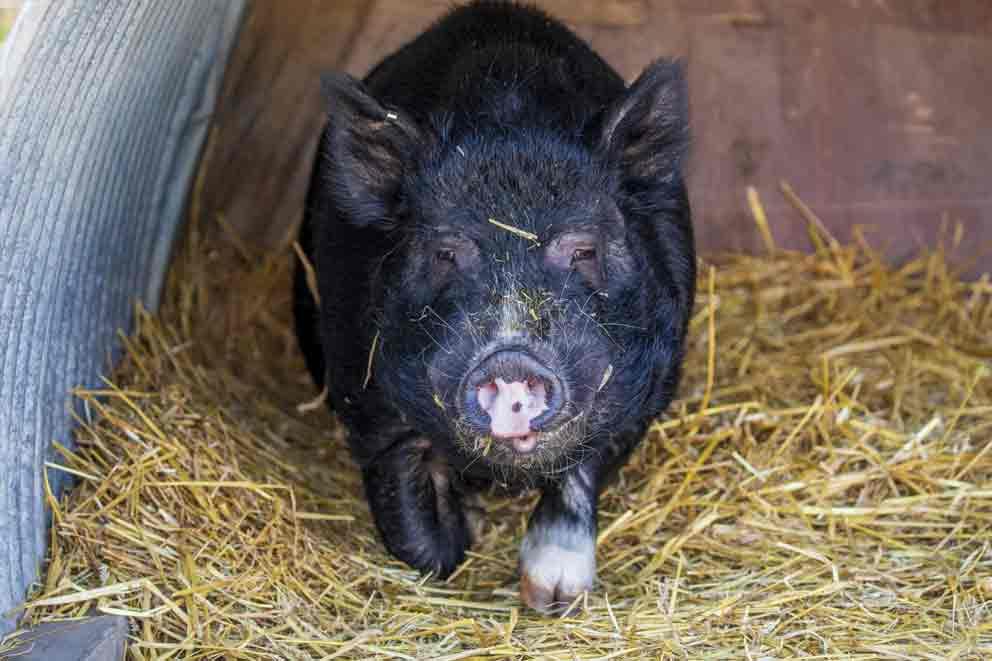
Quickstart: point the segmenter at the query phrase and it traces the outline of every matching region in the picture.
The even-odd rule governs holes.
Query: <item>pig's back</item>
[[[402,108],[423,124],[443,118],[454,131],[461,124],[476,124],[487,121],[555,123],[559,128],[581,130],[582,124],[625,90],[621,77],[569,29],[537,9],[505,2],[481,1],[454,10],[423,34],[380,63],[364,80],[374,95],[384,103]]]

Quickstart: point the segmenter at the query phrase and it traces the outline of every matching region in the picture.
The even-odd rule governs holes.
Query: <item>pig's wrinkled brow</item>
[[[447,239],[469,241],[476,243],[485,239],[486,235],[486,229],[483,224],[470,223],[463,226],[445,225],[436,225],[424,224],[423,227],[429,231],[433,238],[442,240]]]
[[[452,226],[436,226],[425,224],[424,227],[429,230],[430,234],[435,238],[439,239],[468,240],[472,240],[471,234],[467,232],[465,228],[461,228]]]
[[[591,222],[582,222],[580,223],[560,223],[551,225],[545,230],[549,240],[556,240],[563,236],[579,234],[599,235],[602,227],[599,223]]]
[[[444,227],[435,227],[427,226],[429,234],[426,239],[432,242],[438,242],[443,244],[456,245],[461,245],[470,244],[478,246],[482,238],[464,228]]]

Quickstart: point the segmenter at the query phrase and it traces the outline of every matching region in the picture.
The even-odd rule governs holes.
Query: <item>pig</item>
[[[527,605],[543,613],[560,613],[595,585],[598,496],[673,398],[680,376],[686,330],[694,301],[695,259],[690,209],[683,173],[689,141],[685,76],[680,62],[661,58],[648,66],[630,85],[569,29],[537,8],[506,2],[478,1],[453,9],[431,27],[375,67],[362,82],[342,73],[326,74],[321,83],[328,113],[317,151],[299,241],[303,253],[294,282],[295,325],[308,369],[345,429],[378,533],[388,552],[417,570],[446,578],[463,561],[472,538],[475,493],[490,488],[541,491],[519,549],[520,596]]]

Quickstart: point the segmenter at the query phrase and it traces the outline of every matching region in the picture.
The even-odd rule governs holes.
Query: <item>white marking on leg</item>
[[[575,472],[568,475],[565,480],[562,491],[562,498],[565,505],[572,511],[582,516],[586,516],[590,519],[594,516],[591,507],[589,489],[592,483],[585,470],[580,467]]]
[[[546,613],[564,609],[579,595],[592,589],[596,574],[596,553],[595,533],[584,526],[575,526],[570,519],[564,518],[536,523],[528,529],[521,546],[520,556],[521,574],[521,596],[528,605],[536,610]],[[591,517],[589,495],[576,474],[567,478],[562,491],[563,502],[580,518]]]
[[[523,600],[531,607],[542,612],[550,612],[566,608],[577,596],[592,589],[596,573],[595,538],[587,532],[560,522],[555,522],[550,525],[532,527],[526,534],[521,547],[521,592]]]

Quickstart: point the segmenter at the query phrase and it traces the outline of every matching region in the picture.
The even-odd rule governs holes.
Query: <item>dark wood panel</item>
[[[680,56],[688,62],[695,147],[690,180],[701,246],[704,250],[760,248],[743,196],[749,184],[761,191],[780,245],[806,249],[809,243],[801,220],[776,191],[780,180],[787,179],[839,238],[847,238],[853,225],[874,225],[874,236],[897,258],[936,241],[943,217],[964,224],[967,238],[959,257],[987,270],[992,242],[992,195],[987,184],[992,166],[992,89],[987,84],[987,63],[992,61],[992,3],[982,0],[839,0],[833,3],[814,0],[546,0],[538,3],[567,21],[630,80],[656,56]],[[300,1],[257,0],[228,76],[201,197],[208,214],[221,214],[250,241],[270,245],[286,236],[287,228],[299,218],[311,152],[322,116],[316,81],[322,69],[338,68],[362,76],[383,56],[417,34],[446,10],[449,0]]]
[[[372,7],[363,0],[295,0],[291,4],[272,0],[254,1],[226,75],[213,131],[203,162],[202,183],[199,200],[206,219],[221,216],[251,242],[270,245],[282,240],[299,217],[312,154],[324,116],[318,83],[321,71],[339,68],[352,50]]]
[[[901,257],[936,241],[943,216],[963,225],[968,239],[959,256],[964,261],[987,256],[991,237],[988,225],[992,199],[986,182],[992,155],[992,92],[972,81],[982,80],[980,63],[992,59],[992,42],[986,34],[947,29],[964,24],[943,13],[936,27],[925,12],[914,23],[907,14],[891,15],[879,10],[885,3],[827,3],[785,2],[769,28],[751,31],[778,60],[777,67],[757,54],[741,50],[748,41],[743,29],[719,36],[714,29],[692,29],[693,99],[712,90],[714,94],[696,103],[697,136],[703,130],[693,188],[700,207],[701,244],[707,249],[757,247],[741,204],[745,185],[752,184],[764,191],[779,242],[790,247],[808,247],[805,229],[775,192],[778,179],[788,179],[836,235],[846,240],[854,224],[872,225],[892,256]],[[723,156],[735,161],[734,177],[715,179],[721,187],[714,192],[709,171]],[[988,12],[976,2],[976,26]],[[970,3],[956,3],[963,12]]]

